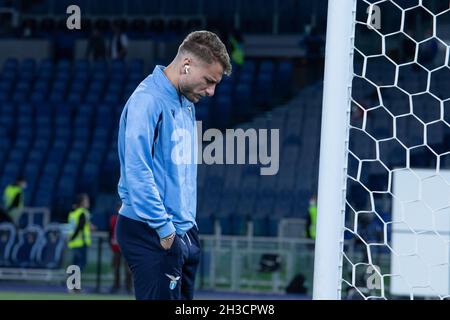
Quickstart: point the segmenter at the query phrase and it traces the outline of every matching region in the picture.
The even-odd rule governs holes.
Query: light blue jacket
[[[119,213],[126,217],[147,223],[150,227],[155,229],[161,239],[176,231],[178,235],[183,235],[196,224],[195,220],[196,214],[197,136],[195,121],[195,111],[193,103],[179,93],[163,72],[164,66],[156,66],[152,74],[142,81],[127,101],[121,115],[118,136],[118,149],[120,164],[120,179],[118,185],[118,192],[123,204]]]

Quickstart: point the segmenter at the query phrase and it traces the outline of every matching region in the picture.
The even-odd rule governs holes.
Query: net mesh
[[[343,299],[394,299],[398,298],[415,299],[421,298],[450,299],[450,268],[449,264],[450,238],[450,72],[449,64],[450,22],[449,1],[403,0],[368,1],[356,0],[356,10],[350,123],[349,132],[346,205],[342,269],[342,286],[341,295]]]

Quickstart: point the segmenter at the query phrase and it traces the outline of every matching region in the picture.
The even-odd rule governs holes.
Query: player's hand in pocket
[[[174,241],[175,237],[175,232],[170,235],[164,238],[160,239],[160,243],[162,247],[166,250],[169,250],[171,247]]]

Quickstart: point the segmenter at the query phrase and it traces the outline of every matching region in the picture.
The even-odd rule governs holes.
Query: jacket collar
[[[185,96],[179,93],[177,89],[173,84],[167,77],[164,72],[165,67],[161,65],[156,65],[152,73],[156,84],[158,86],[163,90],[165,94],[169,96],[181,104],[181,106],[186,107],[193,105]]]

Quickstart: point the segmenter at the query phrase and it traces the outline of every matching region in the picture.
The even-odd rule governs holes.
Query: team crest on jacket
[[[180,276],[176,277],[168,274],[164,274],[172,281],[170,281],[169,286],[170,290],[174,290],[176,288],[177,284],[177,282],[180,278]]]

